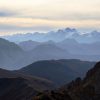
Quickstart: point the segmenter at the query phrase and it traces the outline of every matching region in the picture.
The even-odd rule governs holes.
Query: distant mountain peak
[[[91,32],[91,35],[96,36],[100,36],[100,32],[96,30],[95,30]]]
[[[22,34],[17,34],[13,35],[3,36],[2,37],[10,41],[18,43],[24,41],[31,40],[39,42],[44,42],[49,40],[53,40],[55,42],[59,42],[67,38],[73,38],[77,40],[78,41],[80,42],[78,43],[90,43],[98,41],[100,41],[100,32],[96,30],[97,31],[88,32],[84,32],[85,33],[87,33],[83,35],[83,34],[84,33],[77,30],[78,29],[72,28],[66,27],[68,28],[63,29],[59,29],[56,31],[43,32],[39,33],[41,32],[37,32]]]
[[[74,28],[66,28],[65,31],[68,32],[76,32],[78,31]]]

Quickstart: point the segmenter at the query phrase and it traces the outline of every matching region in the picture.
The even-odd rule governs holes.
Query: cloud
[[[32,26],[24,26],[20,25],[22,26],[18,25],[4,24],[0,24],[0,35],[14,34],[19,33],[30,33],[31,31],[31,33],[39,31],[37,32],[45,32],[50,31],[54,29],[56,29],[52,26],[48,25],[44,25]]]
[[[18,15],[16,14],[18,13],[10,10],[0,10],[0,17],[10,17]]]
[[[69,27],[86,28],[96,28],[100,29],[100,0],[62,0],[28,0],[1,0],[0,3],[0,32],[11,32],[17,31],[15,32],[24,31],[24,32],[31,31],[45,31],[57,28]]]
[[[93,12],[89,11],[84,11],[86,12],[78,11],[73,11],[73,12],[62,10],[64,11],[61,10],[60,12],[59,10],[57,11],[54,10],[54,11],[51,10],[47,12],[44,10],[45,11],[39,10],[36,11],[32,9],[30,10],[26,9],[28,10],[21,11],[23,10],[19,11],[15,11],[16,16],[14,17],[23,18],[30,18],[35,19],[48,20],[52,20],[50,21],[55,20],[55,21],[58,20],[60,21],[65,20],[100,20],[100,11],[91,11]]]
[[[89,14],[85,13],[84,14],[82,13],[72,13],[74,14],[68,13],[70,14],[67,13],[65,14],[58,14],[57,16],[57,13],[55,17],[54,15],[52,16],[47,16],[45,15],[44,17],[40,15],[41,16],[33,16],[35,15],[31,16],[26,16],[28,15],[24,16],[22,17],[24,18],[28,18],[39,19],[52,20],[56,20],[54,21],[58,20],[61,21],[65,20],[63,21],[70,20],[74,20],[78,21],[85,20],[100,20],[100,13]]]
[[[94,27],[100,28],[100,21],[96,20],[87,20],[89,21],[85,20],[84,21],[80,20],[82,21],[77,20],[79,21],[74,20],[74,21],[69,20],[63,21],[65,20],[60,21],[54,20],[49,21],[51,20],[40,19],[42,20],[38,19],[24,18],[6,18],[8,19],[4,18],[1,18],[0,21],[0,32],[6,31],[10,32],[13,31],[11,32],[16,31],[16,32],[20,31],[24,31],[22,32],[29,31],[29,32],[32,31],[30,32],[35,31],[48,31],[52,29],[52,30],[55,29],[69,27],[86,28],[84,27],[89,28],[93,27],[96,28]]]

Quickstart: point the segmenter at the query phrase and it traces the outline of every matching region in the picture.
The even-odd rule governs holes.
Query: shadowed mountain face
[[[32,83],[34,88],[41,90],[46,90],[54,87],[54,83],[51,81],[44,78],[42,78],[35,76],[27,75],[20,73],[16,73],[16,72],[3,69],[0,69],[0,78],[18,78],[19,77],[25,79],[31,83]]]
[[[77,60],[47,60],[49,61],[43,60],[45,61],[39,61],[32,64],[28,66],[23,68],[16,72],[24,73],[23,74],[36,76],[45,78],[52,81],[57,84],[57,86],[61,85],[70,81],[77,77],[81,76],[85,76],[84,75],[88,69],[90,69],[93,65],[94,67],[95,62],[88,62]]]
[[[22,78],[3,78],[1,79],[0,80],[0,90],[3,90],[1,91],[0,92],[0,100],[31,100],[32,96],[33,95],[37,95],[35,94],[39,92],[35,90],[30,86],[28,86],[28,81]]]
[[[25,75],[12,72],[7,70],[1,69],[0,70],[0,100],[32,100],[33,96],[37,94],[38,93],[43,92],[45,90],[50,90],[54,88],[54,84],[50,81],[49,80],[37,77]]]
[[[73,81],[70,83],[62,87],[58,90],[51,91],[42,93],[35,97],[34,98],[33,100],[46,100],[47,97],[48,99],[49,100],[100,100],[100,62],[96,64],[94,68],[88,71],[85,78],[82,80],[79,78],[78,78],[74,81]]]
[[[3,66],[3,68],[6,68],[6,66],[9,66],[9,68],[13,66],[12,65],[18,60],[18,58],[22,57],[24,51],[17,45],[14,43],[8,41],[4,39],[0,38],[0,67]]]

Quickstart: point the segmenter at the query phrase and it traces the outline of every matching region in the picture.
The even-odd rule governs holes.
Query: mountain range
[[[75,29],[67,28],[65,29],[60,29],[56,31],[52,31],[45,33],[39,33],[39,32],[23,34],[18,34],[6,36],[0,36],[0,90],[0,100],[100,100],[100,62],[96,63],[98,61],[100,61],[100,32],[96,31],[94,31],[86,33],[82,33]],[[93,68],[94,64],[96,66]]]
[[[67,28],[65,29],[60,29],[56,31],[51,31],[46,33],[42,33],[36,32],[33,33],[19,34],[5,36],[1,36],[1,37],[13,42],[19,43],[20,42],[31,40],[39,42],[45,42],[51,40],[55,42],[59,42],[64,40],[67,39],[74,39],[80,43],[91,43],[100,41],[100,32],[99,32],[95,30],[96,31],[86,32],[80,32],[76,29],[71,28]]]
[[[24,41],[18,44],[9,41],[4,39],[0,38],[0,68],[8,69],[12,70],[17,69],[19,69],[28,65],[32,64],[34,62],[41,60],[50,60],[67,59],[80,59],[84,61],[99,61],[100,59],[100,42],[90,43],[88,44],[84,43],[80,43],[78,42],[74,39],[66,39],[60,42],[56,42],[50,41],[44,42],[26,41],[24,43]]]
[[[32,63],[39,60],[49,60],[56,59],[54,60],[61,59],[80,59],[86,61],[99,61],[100,59],[100,42],[90,43],[80,43],[78,42],[74,39],[66,39],[60,42],[49,41],[45,42],[39,42],[35,44],[34,44],[35,42],[33,41],[31,41],[31,43],[33,42],[33,45],[29,46],[31,45],[27,46],[27,43],[29,43],[29,41],[25,41],[26,44],[21,43],[23,44],[23,47],[19,45],[23,50],[29,52],[27,57],[24,57],[24,59],[23,63],[21,59],[19,62],[23,67]]]

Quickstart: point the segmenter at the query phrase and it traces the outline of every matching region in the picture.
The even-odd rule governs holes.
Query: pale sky
[[[0,35],[12,34],[17,33],[22,33],[38,31],[44,32],[61,28],[72,27],[77,28],[81,30],[96,30],[94,29],[100,30],[100,0],[0,0]]]

